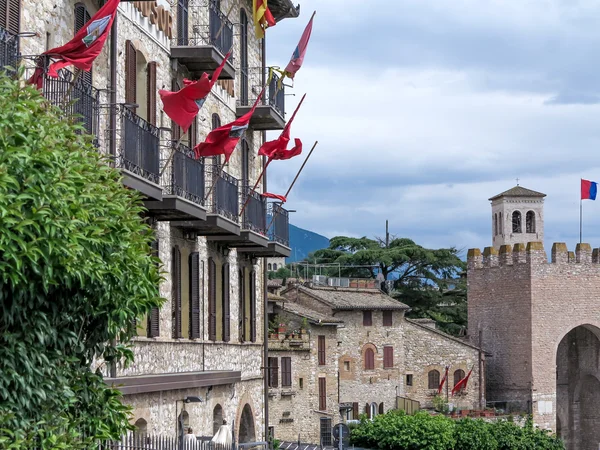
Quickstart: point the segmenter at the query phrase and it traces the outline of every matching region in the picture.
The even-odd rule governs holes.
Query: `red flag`
[[[294,141],[296,145],[291,149],[287,151],[287,146],[290,140],[290,126],[306,95],[305,93],[286,125],[280,136],[276,140],[265,142],[260,148],[257,154],[269,157],[269,162],[272,160],[287,160],[302,153],[302,142],[297,137]]]
[[[445,373],[442,379],[438,388],[438,395],[441,394],[444,383],[447,381],[448,376],[449,366],[446,366],[445,371]]]
[[[284,203],[287,201],[286,197],[282,195],[266,192],[262,194],[263,197],[277,199]]]
[[[284,72],[289,78],[293,79],[297,71],[301,68],[308,44],[311,34],[312,30],[313,20],[315,14],[314,12],[302,35],[298,44],[293,53],[290,61],[286,67]]]
[[[200,79],[196,81],[184,80],[185,87],[176,92],[164,90],[159,90],[159,94],[163,103],[163,110],[175,123],[181,127],[184,133],[187,132],[199,110],[202,106],[207,96],[218,79],[225,64],[231,53],[227,53],[222,62],[214,72],[210,79],[208,73],[203,73]]]
[[[202,157],[213,156],[222,154],[226,155],[225,162],[228,161],[238,142],[248,128],[249,122],[264,92],[264,87],[251,109],[245,114],[233,122],[222,126],[211,131],[207,136],[205,141],[197,145],[194,149],[196,158]]]
[[[457,383],[456,384],[452,390],[452,395],[453,397],[455,393],[460,391],[466,389],[467,384],[472,372],[473,368],[469,371],[469,372],[466,377],[461,380]]]
[[[48,71],[48,75],[55,78],[59,76],[57,71],[72,64],[80,70],[89,71],[92,67],[93,62],[100,53],[116,15],[117,8],[120,0],[108,0],[92,18],[75,35],[73,39],[62,46],[47,51],[42,54],[58,60],[50,65]],[[30,78],[29,83],[35,84],[41,89],[42,83],[43,68],[38,65],[32,77]]]

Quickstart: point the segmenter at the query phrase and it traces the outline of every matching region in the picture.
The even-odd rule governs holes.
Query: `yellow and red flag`
[[[259,39],[263,38],[265,34],[265,30],[269,27],[275,26],[276,22],[272,14],[267,5],[267,0],[253,0],[253,20],[255,28],[256,37]]]

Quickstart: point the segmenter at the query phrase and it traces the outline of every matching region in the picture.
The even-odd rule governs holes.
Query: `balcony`
[[[16,70],[20,58],[19,49],[19,37],[1,27],[0,28],[0,69],[4,69],[5,67],[9,66]]]
[[[279,77],[274,74],[250,121],[250,127],[256,130],[282,130],[285,126],[285,89],[283,85],[278,90],[278,85]],[[249,111],[263,88],[263,72],[261,68],[255,69],[247,69],[242,68],[240,76],[240,87],[241,93],[240,97],[237,101],[236,113],[237,117],[240,117]],[[268,80],[268,73],[264,72],[264,80]]]
[[[182,30],[177,30],[178,36],[173,39],[171,47],[171,58],[177,60],[180,65],[186,66],[193,78],[199,78],[203,72],[212,73],[222,62],[224,57],[233,46],[233,25],[214,3],[214,0],[209,0],[208,7],[209,25],[196,25],[192,26],[193,36],[189,37],[189,32],[187,26]],[[235,71],[231,56],[221,72],[220,79],[235,79]]]
[[[178,146],[172,141],[171,146],[172,157],[163,162],[163,168],[164,172],[161,179],[163,190],[162,201],[146,201],[145,206],[156,220],[163,221],[206,220],[206,209],[204,205],[205,183],[204,164],[202,160],[195,159],[193,151],[188,147],[182,144]]]
[[[124,185],[141,193],[148,199],[157,200],[162,200],[162,189],[159,183],[160,149],[160,140],[159,129],[137,115],[127,107],[120,106],[120,127],[118,131],[120,143],[116,160],[116,166],[122,170]]]
[[[65,115],[81,125],[85,132],[93,136],[95,145],[98,145],[99,120],[100,116],[99,95],[99,90],[94,88],[83,73],[76,77],[70,70],[63,69],[58,72],[58,78],[54,78],[44,75],[42,91],[48,101],[62,110]]]
[[[289,245],[289,214],[287,210],[282,207],[280,203],[272,202],[268,204],[266,217],[267,227],[269,227],[266,234],[268,242],[266,247],[249,247],[237,249],[240,252],[250,252],[257,257],[289,257],[291,253]]]

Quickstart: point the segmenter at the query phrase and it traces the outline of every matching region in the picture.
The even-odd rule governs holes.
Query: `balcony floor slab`
[[[219,52],[215,46],[171,46],[171,58],[176,60],[182,65],[186,66],[194,77],[200,77],[204,71],[211,76],[214,71],[223,61],[224,55]],[[220,75],[219,79],[235,79],[235,69],[229,60],[225,65]]]
[[[127,187],[135,190],[143,194],[146,198],[159,201],[162,200],[162,187],[136,174],[125,169],[121,168],[121,172],[123,176],[122,182]]]
[[[182,197],[169,195],[163,195],[162,201],[145,201],[144,205],[149,211],[150,215],[159,221],[182,221],[197,220],[206,221],[207,217],[206,208],[199,204],[190,201]]]
[[[273,106],[267,105],[258,105],[250,121],[250,127],[256,130],[283,130],[286,124],[285,120]],[[251,106],[238,106],[236,109],[236,116],[240,117],[250,111]]]

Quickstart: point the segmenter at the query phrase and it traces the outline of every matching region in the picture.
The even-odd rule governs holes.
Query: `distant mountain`
[[[291,256],[286,259],[286,263],[290,263],[300,261],[304,259],[312,252],[329,246],[329,239],[323,236],[308,230],[303,229],[290,224],[289,226],[290,238]]]

